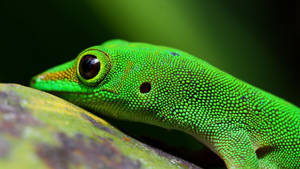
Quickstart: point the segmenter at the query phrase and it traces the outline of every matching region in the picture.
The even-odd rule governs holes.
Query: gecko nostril
[[[145,82],[141,84],[140,88],[140,92],[142,93],[146,93],[150,92],[151,88],[151,86],[150,82]]]
[[[38,77],[33,77],[30,82],[30,86],[32,86],[32,87],[36,84],[37,78]]]
[[[33,77],[30,82],[30,86],[34,86],[35,84],[41,80],[43,80],[45,76],[43,75],[38,75],[34,77]]]
[[[35,78],[32,78],[30,82],[30,84],[31,86],[35,85],[36,82]]]

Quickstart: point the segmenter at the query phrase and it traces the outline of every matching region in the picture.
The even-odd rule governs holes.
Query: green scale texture
[[[295,168],[300,167],[300,109],[288,102],[242,81],[214,67],[202,60],[182,51],[171,48],[141,43],[131,43],[120,40],[112,40],[101,45],[92,47],[84,51],[73,61],[49,70],[33,78],[32,86],[42,90],[58,92],[58,95],[74,103],[114,118],[147,123],[173,129],[181,130],[194,136],[222,158],[228,168]],[[91,82],[84,80],[77,71],[78,64],[83,55],[89,54],[90,50],[100,50],[99,55],[105,53],[109,58],[101,57],[100,62],[110,66]],[[150,91],[146,93],[141,92],[142,83],[149,83],[151,87]],[[66,77],[58,80],[58,76]]]

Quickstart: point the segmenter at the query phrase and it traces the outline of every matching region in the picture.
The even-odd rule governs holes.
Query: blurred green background
[[[31,77],[51,67],[72,59],[82,50],[90,46],[100,44],[107,40],[117,38],[133,41],[138,41],[174,47],[184,50],[205,60],[217,67],[241,79],[270,92],[300,106],[299,73],[299,63],[294,59],[300,54],[296,52],[296,39],[300,35],[296,33],[296,1],[280,2],[253,0],[246,0],[242,1],[234,0],[215,0],[211,1],[193,0],[130,0],[126,1],[116,0],[99,1],[101,0],[30,0],[26,1],[18,0],[1,0],[1,26],[0,30],[1,38],[0,82],[18,83],[28,85]]]
[[[258,0],[246,0],[242,1],[232,0],[223,1],[219,0],[208,1],[194,0],[164,0],[123,1],[115,0],[104,1],[90,0],[30,0],[26,1],[18,0],[1,0],[1,41],[0,82],[12,82],[27,85],[32,76],[48,68],[72,59],[82,50],[92,45],[96,45],[113,38],[119,38],[131,41],[139,41],[175,47],[186,51],[206,60],[212,64],[233,75],[252,84],[284,98],[300,106],[298,83],[299,75],[299,63],[295,62],[296,20],[296,5],[290,2],[265,2]]]

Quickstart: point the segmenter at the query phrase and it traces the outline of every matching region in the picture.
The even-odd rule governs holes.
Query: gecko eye
[[[111,68],[111,60],[109,55],[103,51],[94,48],[90,48],[80,53],[78,57],[76,69],[77,75],[81,82],[89,86],[96,86],[105,79],[106,76],[109,72]]]
[[[142,93],[146,93],[150,92],[151,88],[151,84],[149,82],[145,82],[141,84],[140,88],[140,92]]]
[[[100,62],[96,56],[92,55],[86,55],[82,57],[80,62],[79,65],[79,72],[81,76],[85,79],[90,79],[94,77],[99,73],[100,69]]]

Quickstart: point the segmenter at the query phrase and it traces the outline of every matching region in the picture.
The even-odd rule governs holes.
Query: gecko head
[[[31,82],[32,87],[50,92],[80,106],[88,109],[95,113],[98,113],[115,118],[150,123],[160,125],[162,124],[161,120],[165,118],[169,115],[162,113],[169,110],[175,100],[174,91],[179,89],[174,86],[170,86],[173,79],[170,76],[170,70],[173,71],[168,62],[172,59],[167,57],[178,57],[180,51],[169,50],[168,48],[139,43],[131,43],[120,40],[114,40],[105,43],[99,46],[90,47],[79,54],[74,60],[48,70],[34,77]]]

